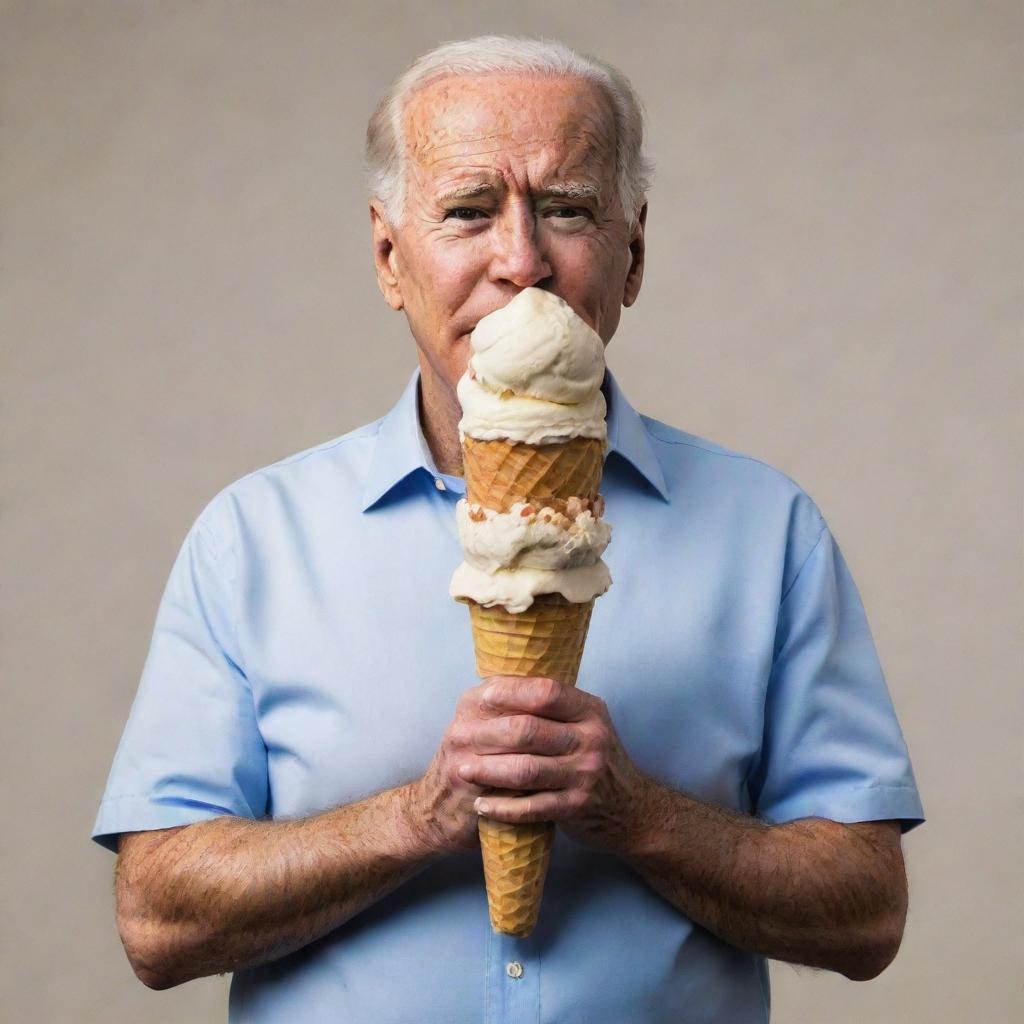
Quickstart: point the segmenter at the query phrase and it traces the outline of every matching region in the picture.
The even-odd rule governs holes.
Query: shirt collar
[[[607,419],[609,454],[614,453],[632,465],[637,472],[648,482],[664,501],[668,502],[670,498],[663,472],[654,451],[650,436],[640,415],[629,402],[610,370],[607,370],[602,388],[608,405]]]
[[[390,411],[379,421],[371,462],[362,495],[362,511],[368,511],[406,479],[420,471],[436,478],[438,474],[420,425],[418,395],[420,371],[417,366],[399,399]],[[610,371],[606,371],[603,389],[608,405],[608,432],[609,454],[615,453],[631,465],[665,501],[670,500],[665,479],[652,447],[650,438],[640,416],[630,404]]]
[[[362,512],[369,510],[409,476],[433,464],[419,423],[418,402],[419,368],[417,368],[393,408],[379,421],[369,469],[362,496]]]

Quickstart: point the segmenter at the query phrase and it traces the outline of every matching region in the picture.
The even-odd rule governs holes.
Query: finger
[[[495,714],[525,713],[565,722],[575,722],[586,716],[589,710],[588,695],[553,679],[542,677],[523,677],[497,676],[490,679],[481,696],[484,707],[489,707]]]
[[[467,689],[460,694],[456,706],[457,717],[466,716],[492,715],[496,713],[484,700],[483,695],[489,681],[485,679],[474,686]]]
[[[558,723],[532,715],[510,714],[476,722],[468,734],[468,744],[477,754],[490,754],[514,752],[553,756],[569,754],[579,746],[580,739],[571,725]]]
[[[576,814],[578,801],[575,796],[576,791],[540,792],[518,796],[504,796],[494,793],[489,793],[477,799],[474,806],[479,816],[511,824],[524,824],[542,822],[556,822],[569,819]]]
[[[461,765],[457,774],[465,781],[480,786],[500,789],[535,790],[558,790],[570,785],[575,776],[574,770],[557,758],[522,754],[497,754],[477,758]]]

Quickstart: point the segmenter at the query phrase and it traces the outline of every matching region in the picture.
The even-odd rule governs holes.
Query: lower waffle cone
[[[513,615],[502,607],[486,608],[474,603],[469,604],[479,675],[547,676],[569,685],[575,685],[594,601],[572,605],[559,595],[539,596],[527,611]],[[552,823],[514,825],[482,817],[478,821],[490,918],[494,931],[525,938],[536,926],[555,832]]]
[[[575,685],[594,601],[571,604],[559,594],[538,596],[528,609],[520,613],[510,613],[503,607],[485,607],[469,601],[478,675],[484,678],[495,675],[522,676],[541,676],[554,679],[567,685]]]

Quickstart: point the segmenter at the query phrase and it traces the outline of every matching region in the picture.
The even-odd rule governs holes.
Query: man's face
[[[643,220],[631,230],[619,200],[616,176],[614,122],[609,101],[597,87],[583,80],[511,75],[444,77],[414,94],[404,114],[407,166],[405,211],[401,225],[387,225],[377,202],[371,203],[378,281],[391,306],[405,311],[427,372],[454,388],[468,361],[470,333],[483,316],[501,307],[527,286],[542,287],[562,297],[607,343],[617,327],[622,305],[631,305],[639,291],[643,265]]]

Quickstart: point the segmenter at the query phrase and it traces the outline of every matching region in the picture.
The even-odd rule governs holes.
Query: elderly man
[[[388,304],[407,315],[420,365],[394,410],[375,423],[242,479],[214,499],[188,534],[162,601],[149,657],[93,835],[118,853],[117,921],[133,969],[153,989],[232,970],[231,1020],[251,1022],[754,1022],[768,1019],[767,957],[873,978],[893,959],[908,903],[899,834],[922,819],[914,780],[853,582],[819,510],[793,482],[763,464],[636,414],[610,374],[605,379],[610,447],[602,487],[616,535],[608,559],[617,585],[597,604],[578,689],[544,678],[474,680],[466,611],[447,597],[448,576],[460,557],[453,509],[462,489],[456,391],[475,323],[529,286],[563,297],[607,344],[642,284],[646,211],[640,108],[626,80],[613,69],[555,43],[490,37],[444,46],[418,60],[384,99],[370,124],[371,216],[377,277]],[[477,841],[477,813],[510,822],[554,820],[559,828],[539,928],[526,940],[492,933],[488,923]]]

